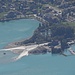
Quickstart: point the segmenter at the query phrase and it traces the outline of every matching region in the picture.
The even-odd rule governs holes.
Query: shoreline
[[[32,36],[28,38],[25,38],[25,39],[19,40],[15,42],[15,41],[8,44],[8,45],[5,46],[4,49],[15,49],[15,50],[12,50],[13,53],[20,54],[20,57],[18,59],[21,58],[21,56],[23,57],[23,56],[25,56],[26,53],[28,55],[28,54],[44,54],[48,52],[53,52],[53,54],[56,54],[56,53],[58,54],[61,53],[62,48],[60,47],[60,45],[58,44],[59,45],[53,46],[53,48],[51,47],[51,48],[48,45],[45,45],[43,44],[41,47],[40,44],[32,43],[30,42],[30,39],[32,38]],[[44,22],[48,24],[45,20],[40,17],[36,15],[31,15],[30,16],[28,15],[28,17],[23,17],[23,18],[14,18],[14,19],[10,19],[9,21],[11,21],[11,20],[18,20],[18,19],[34,19],[34,20],[38,20],[39,21],[40,20],[40,22],[44,23]],[[29,49],[29,51],[27,53],[24,52],[26,52],[25,50]],[[68,44],[72,44],[70,42],[67,42]],[[28,47],[28,48],[23,48],[23,45],[24,47]],[[15,49],[16,47],[21,49]],[[51,44],[50,46],[54,44],[51,44],[52,42],[50,44]],[[3,20],[5,22],[6,20]],[[33,46],[36,46],[36,47],[33,47]],[[28,41],[27,43],[26,41]],[[32,50],[31,48],[33,48]],[[23,54],[22,56],[21,54]],[[59,40],[58,43],[59,43]],[[31,17],[31,16],[33,16]],[[8,19],[7,20],[8,21]],[[73,43],[73,42],[72,42]],[[21,46],[22,46],[22,47]],[[21,48],[20,47],[21,47]],[[29,48],[30,48],[30,49]],[[30,50],[31,49],[31,50]],[[11,51],[11,50],[10,50]]]
[[[16,54],[20,54],[13,60],[18,60],[25,56],[31,55],[32,54],[36,55],[41,54],[52,53],[52,51],[53,49],[49,46],[48,45],[50,42],[40,44],[36,44],[24,45],[19,45],[19,42],[22,42],[24,40],[20,40],[18,43],[18,45],[14,46],[15,42],[10,44],[13,44],[12,47],[8,47],[10,46],[8,44],[7,48],[1,49],[5,51],[10,51]],[[63,53],[65,52],[60,53],[62,52],[58,53],[61,54],[64,56],[69,56]],[[56,48],[58,49],[58,47]],[[56,47],[56,46],[55,45],[55,47]],[[58,51],[59,50],[57,50],[57,51]]]
[[[50,50],[52,49],[48,49],[50,48],[46,45],[49,43],[43,43],[41,44],[37,45],[39,44],[29,45],[19,46],[15,47],[2,49],[4,51],[10,51],[16,54],[20,54],[19,55],[16,59],[17,60],[25,56],[27,56],[31,54],[45,54],[52,51]]]
[[[27,19],[33,19],[39,21],[43,23],[45,23],[49,24],[48,21],[47,21],[41,17],[36,14],[32,14],[30,15],[24,15],[24,17],[16,18],[18,17],[12,18],[4,18],[0,19],[0,22],[8,22],[14,20]]]
[[[29,51],[29,54],[40,54],[40,53],[44,53],[40,51],[44,51],[44,49],[47,50],[45,51],[46,54],[46,51],[48,52],[51,52],[52,51],[52,47],[47,44],[51,43],[51,42],[47,42],[47,43],[41,43],[41,44],[31,43],[29,42],[29,43],[23,44],[23,42],[27,41],[26,41],[31,39],[31,37],[29,38],[22,39],[15,42],[15,41],[8,44],[8,45],[5,46],[5,47],[3,47],[3,49],[15,49],[15,50],[12,50],[13,53],[16,53],[19,54],[24,51],[26,48],[25,47],[27,47],[27,48],[32,48],[33,46],[36,46],[36,48]],[[75,44],[75,40],[72,40],[69,42],[66,43],[69,44],[69,48],[71,45]],[[60,49],[60,46],[59,45],[54,46],[55,49],[57,49],[57,50]],[[17,50],[16,48],[18,48]],[[19,49],[20,48],[20,49]],[[43,49],[43,50],[42,50]]]
[[[52,53],[52,50],[53,50],[51,47],[48,46],[48,45],[50,42],[47,42],[47,43],[42,43],[43,44],[17,45],[15,47],[12,45],[12,47],[4,48],[4,49],[2,49],[2,52],[4,50],[4,51],[10,51],[16,54],[19,54],[14,60],[18,60],[21,59],[22,57],[30,55],[30,54],[38,55],[38,54],[46,54],[46,53]],[[62,54],[63,56],[69,56],[65,54],[63,52],[58,54]],[[22,41],[20,40],[18,43],[23,41],[23,40]],[[12,44],[12,43],[11,43]],[[58,49],[58,48],[57,48]]]
[[[22,39],[12,42],[8,43],[4,48],[3,46],[3,50],[5,47],[5,49],[10,48],[21,46],[21,43],[25,41],[30,39],[31,37],[23,39]]]

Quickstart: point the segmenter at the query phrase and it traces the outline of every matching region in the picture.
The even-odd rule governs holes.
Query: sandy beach
[[[25,56],[28,56],[28,52],[37,48],[38,47],[43,46],[49,44],[47,43],[43,43],[41,44],[37,45],[39,44],[25,46],[14,47],[12,48],[1,49],[3,52],[3,50],[6,51],[10,51],[14,53],[19,54],[19,56],[15,59],[17,60]]]

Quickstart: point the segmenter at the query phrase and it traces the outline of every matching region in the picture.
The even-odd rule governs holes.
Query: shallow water
[[[53,55],[49,53],[48,54],[40,55],[30,55],[26,57],[24,57],[21,59],[17,61],[12,62],[14,61],[12,61],[14,56],[15,57],[18,55],[11,53],[13,52],[8,51],[7,53],[6,51],[6,55],[3,55],[4,52],[0,51],[0,75],[75,75],[75,56],[67,56],[67,57],[60,55]],[[22,19],[24,20],[9,21],[11,22],[0,23],[0,48],[4,47],[4,46],[13,41],[15,41],[25,38],[30,37],[33,33],[33,32],[37,27],[39,24],[39,22],[35,20],[25,19],[27,20]],[[72,49],[75,49],[75,45],[74,46],[73,44]],[[69,55],[71,54],[68,52],[64,52]]]
[[[31,19],[24,19],[26,20],[23,19],[21,20],[17,20],[13,21],[5,22],[4,23],[0,22],[0,48],[1,48],[5,45],[6,45],[10,42],[11,42],[19,40],[30,37],[33,33],[34,30],[38,27],[39,23],[38,21]]]
[[[5,46],[10,43],[15,41],[20,40],[31,37],[35,29],[38,27],[39,23],[38,21],[30,19],[23,19],[21,20],[16,20],[2,23],[1,21],[0,24],[0,49],[4,47]],[[13,58],[17,57],[17,55],[9,51],[2,51],[0,50],[0,60],[1,59],[0,63],[5,63],[9,61],[12,61],[12,56]],[[3,54],[6,53],[5,55]]]

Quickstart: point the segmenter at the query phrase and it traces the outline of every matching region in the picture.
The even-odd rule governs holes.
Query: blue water
[[[19,60],[14,62],[12,61],[11,57],[16,56],[16,55],[10,52],[7,52],[6,56],[5,54],[4,56],[2,52],[0,52],[0,75],[75,75],[75,56],[70,56],[66,57],[61,55],[52,55],[48,53],[49,54],[39,55],[30,55]],[[4,47],[4,46],[13,41],[16,41],[21,39],[30,37],[33,33],[34,30],[38,27],[39,23],[38,21],[34,20],[27,19],[25,20],[19,20],[13,21],[2,23],[0,23],[0,48]],[[69,52],[64,52],[69,55],[71,54]],[[73,44],[72,49],[75,49],[75,45],[74,46]]]

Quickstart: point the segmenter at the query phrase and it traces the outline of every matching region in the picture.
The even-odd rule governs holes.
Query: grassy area
[[[4,17],[4,15],[8,12],[4,12],[0,13],[0,19]]]
[[[75,22],[63,22],[64,25],[67,25],[75,27]]]
[[[63,25],[67,25],[72,27],[72,29],[73,27],[75,32],[75,22],[63,22]]]
[[[68,24],[71,26],[75,26],[75,22],[69,22]]]

